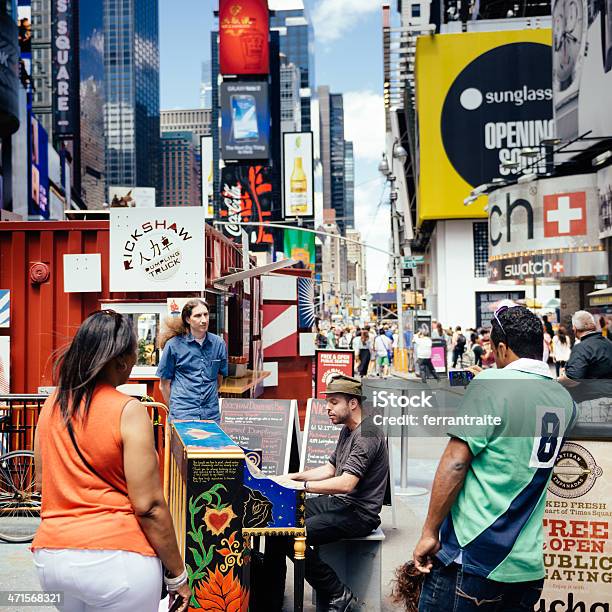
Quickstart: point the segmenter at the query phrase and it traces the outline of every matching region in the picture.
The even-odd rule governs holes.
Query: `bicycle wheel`
[[[35,491],[34,466],[34,454],[30,451],[12,451],[0,457],[0,540],[16,543],[31,542],[40,523],[41,498],[39,493]]]

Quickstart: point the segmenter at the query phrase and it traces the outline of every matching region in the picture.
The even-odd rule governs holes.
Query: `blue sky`
[[[386,249],[389,233],[388,205],[378,206],[383,183],[378,176],[377,167],[384,145],[384,119],[382,97],[382,31],[381,0],[307,0],[315,27],[315,72],[317,85],[329,85],[332,91],[345,94],[345,138],[355,142],[356,166],[356,224],[366,242]],[[180,11],[176,1],[160,0],[161,107],[165,109],[198,107],[201,63],[210,57],[210,31],[215,26],[212,7],[218,4],[215,0],[180,0]],[[387,278],[387,256],[367,249],[368,284],[371,291],[385,290]]]

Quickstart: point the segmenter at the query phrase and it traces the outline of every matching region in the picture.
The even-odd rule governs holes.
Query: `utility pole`
[[[400,227],[396,204],[398,196],[395,186],[395,176],[391,173],[388,177],[391,186],[390,195],[392,235],[393,241],[393,257],[395,272],[398,330],[398,348],[401,350],[405,349],[403,313],[402,273],[402,254],[400,246]]]

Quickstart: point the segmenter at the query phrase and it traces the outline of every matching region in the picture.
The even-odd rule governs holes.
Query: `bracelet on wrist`
[[[179,576],[172,578],[164,575],[164,582],[167,588],[168,592],[175,592],[182,586],[188,582],[188,576],[186,568],[182,572]]]

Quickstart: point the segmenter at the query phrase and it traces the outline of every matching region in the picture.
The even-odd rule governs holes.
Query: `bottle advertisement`
[[[314,213],[313,190],[313,132],[288,132],[283,134],[283,138],[284,210],[285,219],[301,217],[312,217]]]

